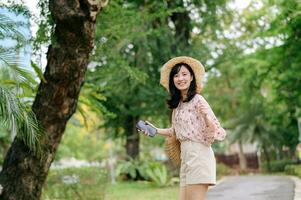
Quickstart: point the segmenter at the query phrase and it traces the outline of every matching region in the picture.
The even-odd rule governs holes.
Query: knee
[[[206,184],[195,184],[197,185],[193,185],[187,186],[186,195],[186,199],[189,200],[205,200],[205,197],[208,190],[208,185]]]

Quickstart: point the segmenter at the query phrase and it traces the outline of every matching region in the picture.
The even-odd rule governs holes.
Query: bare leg
[[[195,184],[191,185],[187,185],[186,188],[186,193],[187,199],[185,200],[205,200],[205,197],[208,190],[208,184]]]
[[[187,200],[186,195],[186,186],[182,186],[184,187],[180,187],[179,198],[179,200]]]

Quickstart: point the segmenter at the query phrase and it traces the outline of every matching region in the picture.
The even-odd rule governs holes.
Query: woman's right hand
[[[145,135],[149,136],[149,133],[143,130],[141,130],[137,128],[138,132],[143,133]]]

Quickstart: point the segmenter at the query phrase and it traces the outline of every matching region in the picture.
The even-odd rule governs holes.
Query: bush
[[[120,161],[116,169],[116,175],[122,178],[125,178],[135,180],[145,180],[153,182],[156,186],[168,186],[172,184],[171,177],[169,171],[165,165],[164,163],[156,161],[150,161],[146,159],[131,159],[127,161]]]
[[[172,185],[171,177],[169,175],[168,171],[166,167],[163,163],[156,162],[152,162],[154,163],[151,163],[146,171],[146,172],[150,179],[156,186],[160,187],[164,186],[168,186]]]
[[[42,199],[46,200],[51,199],[71,199],[75,200],[84,199],[93,199],[98,200],[105,199],[105,192],[107,181],[107,172],[103,169],[95,167],[83,167],[81,168],[53,169],[50,170],[47,180],[43,188]]]
[[[216,167],[218,168],[216,168],[217,172],[217,177],[218,179],[222,177],[223,176],[229,175],[231,172],[231,168],[224,164],[220,163],[218,163]]]
[[[145,160],[135,159],[130,158],[129,160],[123,160],[118,163],[116,170],[116,176],[118,177],[134,180],[148,180],[149,178],[146,172],[147,168],[148,168],[148,164]]]
[[[276,161],[271,161],[270,164],[270,172],[284,172],[285,166],[287,165],[294,164],[294,161],[290,160],[274,160]],[[265,163],[262,163],[261,168],[264,172],[269,172],[268,169],[267,162],[263,162]]]
[[[301,177],[301,165],[293,164],[295,165],[286,165],[284,171],[286,174],[290,175],[294,175],[299,177],[300,179]]]

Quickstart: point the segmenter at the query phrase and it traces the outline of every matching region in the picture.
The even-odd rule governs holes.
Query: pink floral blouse
[[[202,95],[197,94],[188,102],[180,102],[177,108],[173,109],[172,126],[169,130],[173,133],[176,133],[176,136],[180,141],[185,140],[189,140],[197,142],[201,142],[209,146],[216,140],[222,140],[226,137],[226,132],[221,126],[218,120],[207,102]]]

